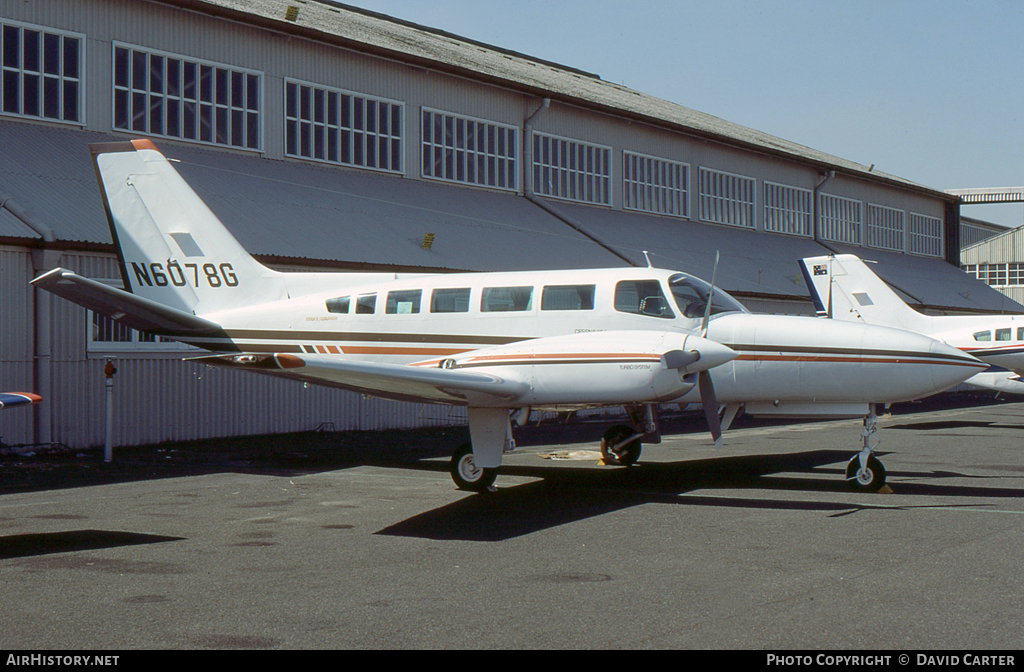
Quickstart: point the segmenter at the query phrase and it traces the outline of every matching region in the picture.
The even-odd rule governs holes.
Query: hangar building
[[[299,0],[0,0],[0,389],[40,392],[46,400],[29,411],[10,411],[0,418],[0,435],[7,445],[56,443],[82,448],[103,444],[103,365],[117,363],[115,445],[306,430],[328,423],[337,430],[429,425],[462,420],[457,411],[363,398],[359,395],[182,363],[183,347],[121,326],[27,285],[31,278],[57,265],[119,285],[120,279],[87,145],[144,136],[157,144],[248,250],[269,265],[282,270],[505,270],[646,265],[645,251],[654,264],[709,277],[716,251],[720,251],[719,283],[756,312],[812,313],[796,260],[830,251],[859,253],[879,261],[878,272],[923,309],[941,312],[1005,311],[1005,297],[959,270],[959,197],[604,81],[597,75],[341,4]]]

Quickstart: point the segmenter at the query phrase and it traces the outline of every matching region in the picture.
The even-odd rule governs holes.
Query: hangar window
[[[424,177],[509,190],[517,190],[518,129],[514,127],[423,108],[421,132],[422,144],[422,173]]]
[[[911,212],[909,218],[908,238],[909,244],[909,252],[924,255],[938,257],[942,257],[942,219]]]
[[[0,24],[0,95],[0,113],[76,123],[82,122],[82,71],[84,35],[2,20]]]
[[[904,211],[889,207],[872,204],[867,205],[867,246],[872,247],[897,251],[904,251]]]
[[[861,245],[862,203],[856,200],[822,193],[819,198],[821,237],[827,240],[849,243],[857,245]]]
[[[87,352],[104,354],[145,351],[169,351],[196,350],[196,348],[174,340],[145,332],[141,332],[130,328],[120,322],[102,314],[87,310]],[[121,286],[120,281],[110,281],[111,286]]]
[[[752,178],[704,168],[699,168],[699,199],[700,205],[699,216],[702,221],[753,228],[755,224],[756,181]]]
[[[812,235],[811,224],[811,205],[813,194],[811,190],[782,185],[769,182],[764,182],[764,192],[765,230],[773,232],[808,236]]]
[[[532,137],[533,147],[533,188],[536,193],[541,195],[595,204],[610,205],[611,148],[534,132]]]
[[[542,291],[541,310],[593,310],[594,304],[595,285],[558,285],[556,286],[545,286]]]
[[[285,153],[290,156],[324,161],[365,168],[395,172],[403,172],[403,151],[404,105],[398,102],[286,79],[285,88]]]
[[[461,313],[469,311],[470,292],[470,288],[445,288],[433,290],[431,297],[431,306],[430,311],[433,313]]]
[[[991,286],[1001,287],[1006,286],[1015,286],[1024,284],[1024,263],[987,263],[975,265],[967,265],[963,266],[964,271]]]
[[[262,73],[204,61],[183,58],[174,54],[150,50],[115,43],[113,60],[114,104],[114,129],[257,150],[261,148],[261,134]]]
[[[681,217],[689,217],[689,165],[629,152],[623,152],[623,208]]]

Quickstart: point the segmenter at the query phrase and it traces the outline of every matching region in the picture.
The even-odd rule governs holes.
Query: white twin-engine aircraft
[[[526,422],[532,410],[624,405],[633,423],[610,428],[601,444],[607,461],[629,465],[638,458],[642,438],[657,440],[657,410],[659,402],[702,402],[716,444],[742,404],[748,413],[857,417],[873,415],[871,403],[916,399],[947,389],[986,367],[974,357],[924,336],[885,328],[800,317],[753,315],[725,292],[685,273],[649,268],[409,275],[374,273],[280,273],[260,265],[240,245],[149,140],[131,141],[90,146],[127,292],[57,267],[32,283],[135,329],[163,335],[219,353],[195,360],[394,399],[467,406],[471,443],[458,448],[452,460],[452,477],[462,489],[489,491],[505,451],[512,448],[511,421]],[[850,462],[854,487],[879,489],[885,474],[865,438],[865,449]]]
[[[800,264],[819,315],[843,321],[891,327],[925,335],[958,348],[989,364],[988,369],[973,376],[964,382],[1002,392],[1024,394],[1024,315],[998,315],[930,316],[917,312],[908,305],[856,255],[840,255],[803,258]]]

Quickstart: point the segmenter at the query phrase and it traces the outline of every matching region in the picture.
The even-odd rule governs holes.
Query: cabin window
[[[619,282],[616,286],[614,303],[616,311],[664,318],[674,318],[674,315],[657,280],[628,280]]]
[[[541,310],[593,310],[594,304],[595,285],[560,285],[558,286],[544,286],[542,294]]]
[[[389,292],[387,297],[385,314],[408,314],[419,313],[420,309],[420,303],[422,291],[418,290],[398,290]]]
[[[981,331],[973,334],[974,341],[992,341],[992,335],[990,331]]]
[[[995,341],[1010,341],[1011,339],[1012,329],[1008,328],[1003,329],[997,329],[995,333],[996,337]]]
[[[1019,327],[1017,330],[1017,340],[1024,340],[1024,327]]]
[[[533,287],[526,286],[524,287],[492,287],[483,289],[481,299],[481,312],[520,312],[532,310],[532,301]]]
[[[357,297],[355,314],[372,314],[375,312],[376,298],[376,293],[372,294],[367,294]]]
[[[326,307],[329,313],[333,313],[346,314],[350,311],[351,297],[347,296],[335,298],[326,300]]]
[[[470,292],[470,288],[445,288],[433,290],[431,297],[431,304],[430,311],[433,313],[463,313],[469,311]]]

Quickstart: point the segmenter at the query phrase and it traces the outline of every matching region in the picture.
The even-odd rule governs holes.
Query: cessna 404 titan
[[[929,316],[918,312],[908,305],[856,255],[845,254],[832,256],[808,257],[799,261],[819,314],[838,320],[891,327],[922,334],[956,347],[989,364],[989,369],[973,376],[964,382],[1002,392],[1024,394],[1024,315],[971,315]]]
[[[919,398],[953,386],[986,367],[970,355],[921,335],[879,327],[800,317],[753,315],[725,292],[683,272],[646,268],[448,274],[284,273],[265,268],[248,254],[148,139],[90,146],[126,290],[119,290],[58,267],[40,276],[33,284],[136,329],[163,335],[219,353],[194,360],[393,399],[467,406],[471,442],[454,451],[451,476],[462,489],[490,490],[505,451],[512,448],[511,422],[525,422],[533,409],[625,406],[633,423],[610,428],[601,444],[607,461],[629,465],[637,459],[643,437],[656,438],[659,402],[702,402],[715,444],[720,446],[723,406],[726,427],[743,404],[749,413],[866,417],[872,405]],[[885,475],[866,442],[850,480],[864,489],[879,489]]]

